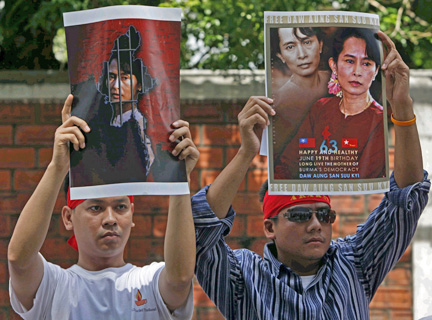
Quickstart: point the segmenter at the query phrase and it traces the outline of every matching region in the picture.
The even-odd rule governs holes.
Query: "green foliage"
[[[62,12],[88,9],[112,5],[130,4],[157,5],[182,8],[183,12],[181,54],[181,68],[226,69],[251,69],[264,67],[264,53],[263,11],[286,11],[337,10],[366,12],[379,14],[381,21],[381,29],[391,36],[405,60],[411,68],[432,68],[432,0],[320,0],[316,1],[304,0],[226,0],[222,1],[210,0],[166,0],[162,3],[158,0],[22,0],[8,1],[0,0],[5,6],[0,11],[0,69],[58,69],[64,65],[64,55],[59,55],[62,45],[61,41],[63,21]],[[53,42],[57,42],[55,51],[61,63],[55,57],[53,50]],[[55,40],[56,33],[60,38]]]
[[[365,1],[351,0],[321,0],[317,1],[301,0],[228,0],[223,1],[207,0],[167,0],[160,5],[182,8],[184,16],[182,27],[182,68],[229,69],[264,68],[264,34],[263,11],[287,11],[338,10],[374,13],[380,15],[381,28],[392,37],[403,57],[411,68],[432,68],[432,9],[432,0],[369,0]]]
[[[211,0],[176,0],[163,3],[162,5],[182,8],[184,17],[182,27],[182,44],[181,51],[182,59],[181,64],[183,68],[233,69],[245,69],[264,68],[264,56],[263,51],[264,35],[263,31],[264,11],[286,10],[287,11],[322,10],[330,8],[330,1],[324,0],[317,4],[307,0],[286,1],[282,0],[265,1],[259,0],[242,1],[234,0],[217,1]]]
[[[75,11],[113,5],[136,4],[158,5],[160,0],[150,0],[146,1],[134,0],[127,1],[123,0],[13,0],[3,0],[4,7],[0,12],[0,69],[58,69],[64,62],[60,63],[55,57],[53,50],[53,45],[54,39],[59,29],[63,28],[63,12]]]

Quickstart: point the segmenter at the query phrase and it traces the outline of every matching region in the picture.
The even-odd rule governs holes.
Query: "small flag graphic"
[[[299,138],[299,147],[302,148],[314,148],[315,146],[315,138]]]
[[[357,148],[358,146],[357,139],[342,139],[342,147],[347,148]]]

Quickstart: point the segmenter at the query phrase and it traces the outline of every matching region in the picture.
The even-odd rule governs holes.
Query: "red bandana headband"
[[[263,204],[264,219],[268,219],[275,216],[283,209],[293,206],[303,204],[313,203],[318,202],[323,202],[327,204],[331,207],[330,202],[329,196],[325,195],[269,195],[267,190],[264,197]]]
[[[71,200],[70,197],[70,189],[69,187],[67,194],[67,206],[72,209],[75,209],[76,207],[87,199],[81,199]],[[78,251],[78,246],[76,240],[75,235],[72,235],[67,241],[67,242],[71,247],[77,251]],[[128,196],[130,200],[131,203],[133,203],[133,196]]]

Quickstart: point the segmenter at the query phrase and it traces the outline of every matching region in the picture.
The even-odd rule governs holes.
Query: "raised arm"
[[[190,292],[194,273],[196,254],[195,231],[192,215],[190,195],[170,196],[168,216],[164,247],[165,267],[160,276],[159,283],[159,287],[161,295],[168,308],[172,311],[178,308],[184,304]],[[188,180],[190,180],[190,174],[194,167],[199,157],[199,152],[193,142],[191,136],[189,129],[189,125],[186,121],[178,120],[172,124],[176,129],[170,137],[170,141],[181,140],[172,152],[174,156],[178,155],[179,159],[186,161],[186,169]]]
[[[69,142],[73,144],[75,150],[85,147],[84,136],[79,128],[86,132],[90,131],[85,121],[76,117],[70,117],[71,107],[73,96],[69,94],[62,111],[63,124],[56,130],[54,142],[52,159],[36,189],[25,206],[20,215],[10,241],[8,249],[8,260],[11,283],[19,300],[27,310],[33,306],[34,298],[43,276],[43,263],[38,253],[46,237],[55,203],[64,178],[69,168]]]
[[[408,121],[414,119],[413,101],[409,93],[409,68],[403,61],[394,44],[388,36],[382,32],[378,32],[379,37],[385,45],[387,53],[382,66],[386,80],[386,94],[392,110],[393,118],[399,121]],[[394,177],[399,187],[402,188],[423,180],[423,168],[421,148],[417,128],[415,122],[413,124],[406,126],[395,124],[394,128],[395,132],[395,140]]]
[[[275,112],[270,105],[274,101],[266,97],[250,97],[246,104],[238,116],[239,126],[241,137],[241,145],[238,152],[231,162],[227,165],[212,184],[207,193],[207,200],[211,208],[216,215],[220,219],[225,217],[241,183],[245,176],[251,162],[258,152],[260,145],[260,141],[263,130],[269,123],[269,119],[268,115],[274,115]]]

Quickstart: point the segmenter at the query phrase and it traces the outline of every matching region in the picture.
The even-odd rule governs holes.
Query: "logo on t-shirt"
[[[142,297],[141,293],[139,289],[137,289],[136,299],[135,303],[137,306],[141,306],[147,303],[147,299],[142,299]]]

